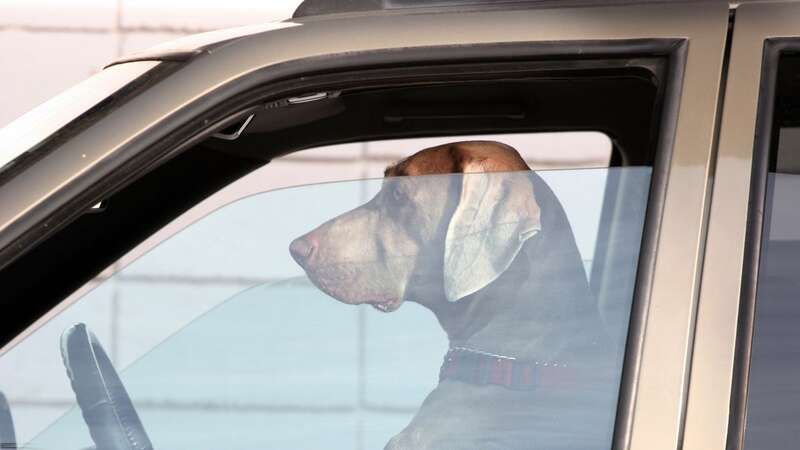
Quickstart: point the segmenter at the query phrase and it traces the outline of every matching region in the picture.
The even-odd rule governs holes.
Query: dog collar
[[[516,390],[532,390],[539,386],[558,384],[575,378],[574,370],[562,363],[522,360],[515,357],[496,354],[479,350],[456,346],[450,348],[446,354],[440,370],[439,380],[451,379],[477,385],[497,385]]]

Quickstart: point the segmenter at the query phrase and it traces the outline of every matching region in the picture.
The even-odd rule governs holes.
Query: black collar
[[[447,352],[440,370],[439,382],[449,379],[476,385],[498,385],[514,390],[533,390],[537,387],[563,383],[575,379],[575,371],[566,364],[555,362],[543,362],[532,360],[524,360],[511,356],[497,354],[464,347],[453,346]]]

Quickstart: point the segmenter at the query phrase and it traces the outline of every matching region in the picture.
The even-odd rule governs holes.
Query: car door
[[[786,448],[796,445],[798,412],[794,388],[797,374],[796,333],[797,258],[796,243],[796,127],[795,100],[797,71],[793,57],[800,42],[799,5],[786,2],[767,5],[754,3],[740,5],[736,12],[717,162],[699,308],[686,420],[685,448],[699,449]]]
[[[586,58],[655,56],[665,59],[670,82],[661,86],[664,95],[659,117],[653,177],[634,305],[631,313],[615,436],[617,448],[677,448],[680,435],[698,290],[714,150],[715,129],[728,21],[727,4],[716,3],[705,5],[662,5],[477,11],[466,13],[359,15],[332,20],[320,19],[286,23],[267,33],[253,35],[200,51],[186,62],[170,66],[153,85],[57,141],[37,159],[0,187],[0,243],[6,276],[18,268],[36,245],[44,245],[85,211],[203,137],[265,106],[247,103],[270,89],[283,91],[282,98],[324,91],[324,85],[302,85],[311,75],[346,73],[356,77],[364,69],[526,59],[537,61]],[[20,305],[15,332],[58,303],[57,294],[48,299]],[[230,175],[219,183],[226,184],[251,168],[229,167]],[[4,351],[36,331],[35,325],[6,346]],[[205,186],[205,195],[221,186]]]

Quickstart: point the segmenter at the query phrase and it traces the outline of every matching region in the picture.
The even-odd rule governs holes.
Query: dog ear
[[[444,260],[444,286],[447,300],[454,302],[479,290],[498,278],[511,264],[526,241],[541,230],[539,206],[534,196],[533,185],[528,171],[507,172],[487,172],[493,168],[486,166],[482,160],[473,160],[464,164],[459,202],[451,218],[445,239]]]

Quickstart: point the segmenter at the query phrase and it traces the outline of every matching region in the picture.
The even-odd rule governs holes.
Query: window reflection
[[[606,168],[556,171],[432,175],[313,185],[253,195],[223,208],[183,230],[108,279],[0,359],[0,380],[35,357],[42,377],[34,387],[48,393],[54,412],[48,418],[16,401],[21,391],[4,386],[19,424],[47,421],[28,443],[35,448],[82,448],[93,445],[61,366],[57,337],[75,322],[87,323],[110,353],[111,331],[99,311],[119,307],[125,330],[158,326],[157,317],[179,310],[194,311],[182,325],[155,334],[173,334],[159,345],[146,337],[120,340],[113,359],[155,448],[197,448],[211,442],[230,442],[239,447],[304,447],[381,448],[389,442],[402,448],[410,435],[425,438],[428,446],[520,447],[531,440],[547,448],[610,448],[619,378],[650,176],[650,168]],[[301,236],[317,241],[316,253],[300,246],[292,257],[288,248]],[[321,224],[328,232],[325,251],[313,230]],[[168,284],[150,276],[155,272],[171,280]]]

